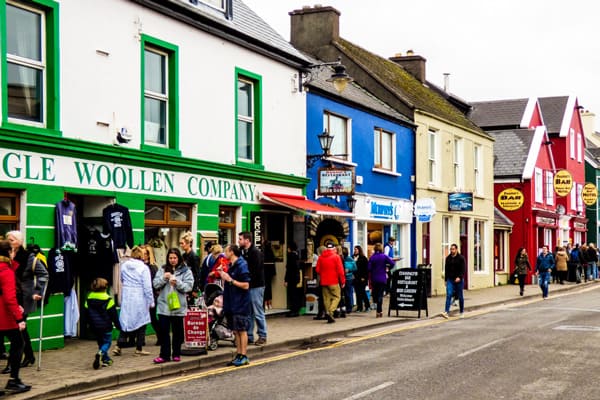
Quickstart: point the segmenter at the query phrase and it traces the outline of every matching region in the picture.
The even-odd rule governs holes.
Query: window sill
[[[259,164],[250,163],[241,161],[239,161],[235,164],[238,166],[244,167],[257,170],[263,170],[265,169],[263,165]]]
[[[381,169],[376,167],[372,167],[372,172],[374,172],[392,176],[400,177],[403,175],[400,173],[389,170]]]
[[[343,165],[355,167],[359,164],[353,162],[337,158],[333,157],[326,157],[328,158],[324,158],[324,160],[334,163],[338,164]]]
[[[148,145],[143,144],[141,147],[141,150],[146,152],[170,156],[180,157],[181,155],[181,151],[177,149],[164,148]]]
[[[2,125],[3,129],[9,130],[17,133],[24,134],[22,133],[29,134],[47,136],[58,137],[62,136],[62,132],[58,130],[28,125],[23,125],[11,122],[7,122]]]

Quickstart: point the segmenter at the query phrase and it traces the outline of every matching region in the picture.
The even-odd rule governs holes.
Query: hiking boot
[[[236,367],[247,365],[249,364],[249,360],[247,356],[245,355],[241,355],[240,357],[234,360],[233,359],[232,365]]]
[[[263,346],[267,343],[267,339],[263,337],[260,337],[256,342],[255,340],[254,345],[259,346]]]
[[[93,363],[93,369],[98,370],[100,366],[100,360],[102,356],[102,351],[98,351],[95,355],[95,357]]]

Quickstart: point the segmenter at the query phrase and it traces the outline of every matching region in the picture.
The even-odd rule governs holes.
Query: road
[[[467,313],[464,319],[443,320],[439,318],[422,322],[419,327],[401,324],[383,331],[362,332],[337,343],[332,342],[317,349],[293,351],[273,359],[253,360],[249,368],[225,368],[184,377],[153,382],[148,385],[96,394],[97,399],[110,395],[125,399],[190,399],[194,398],[259,400],[274,399],[314,400],[319,399],[353,400],[358,399],[537,399],[599,399],[597,376],[600,369],[600,311],[595,290],[543,300],[538,300],[516,306]]]

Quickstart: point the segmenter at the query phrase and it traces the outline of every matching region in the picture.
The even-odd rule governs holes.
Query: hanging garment
[[[82,264],[80,276],[87,282],[99,277],[106,279],[111,287],[113,283],[113,271],[114,265],[118,262],[117,255],[114,249],[112,239],[110,234],[103,234],[95,229],[87,232],[82,238],[80,247]]]
[[[77,295],[74,289],[75,288],[71,288],[69,295],[64,298],[64,335],[68,337],[75,337],[77,334],[77,326],[79,319],[80,315],[79,311]]]
[[[54,248],[49,251],[47,260],[48,262],[49,282],[47,291],[49,294],[62,293],[67,297],[74,284],[75,279],[73,267],[75,254],[73,252],[63,251],[57,248]]]
[[[133,248],[133,232],[128,208],[115,203],[108,206],[103,210],[103,215],[104,233],[110,233],[113,239],[114,247],[118,249],[127,247]]]
[[[78,244],[76,205],[67,199],[64,199],[56,204],[55,239],[56,246],[59,248],[65,248],[76,249]]]

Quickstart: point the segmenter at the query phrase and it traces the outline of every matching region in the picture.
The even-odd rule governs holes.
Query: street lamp
[[[357,200],[351,195],[347,197],[346,201],[349,211],[353,213],[354,209]]]
[[[348,83],[352,82],[353,80],[346,72],[346,67],[341,64],[341,58],[338,58],[336,61],[311,64],[308,66],[308,70],[301,72],[301,77],[299,87],[300,91],[306,90],[306,86],[312,82],[318,75],[321,71],[321,67],[331,66],[334,68],[334,72],[326,81],[332,83],[337,92],[341,94],[346,88]]]

